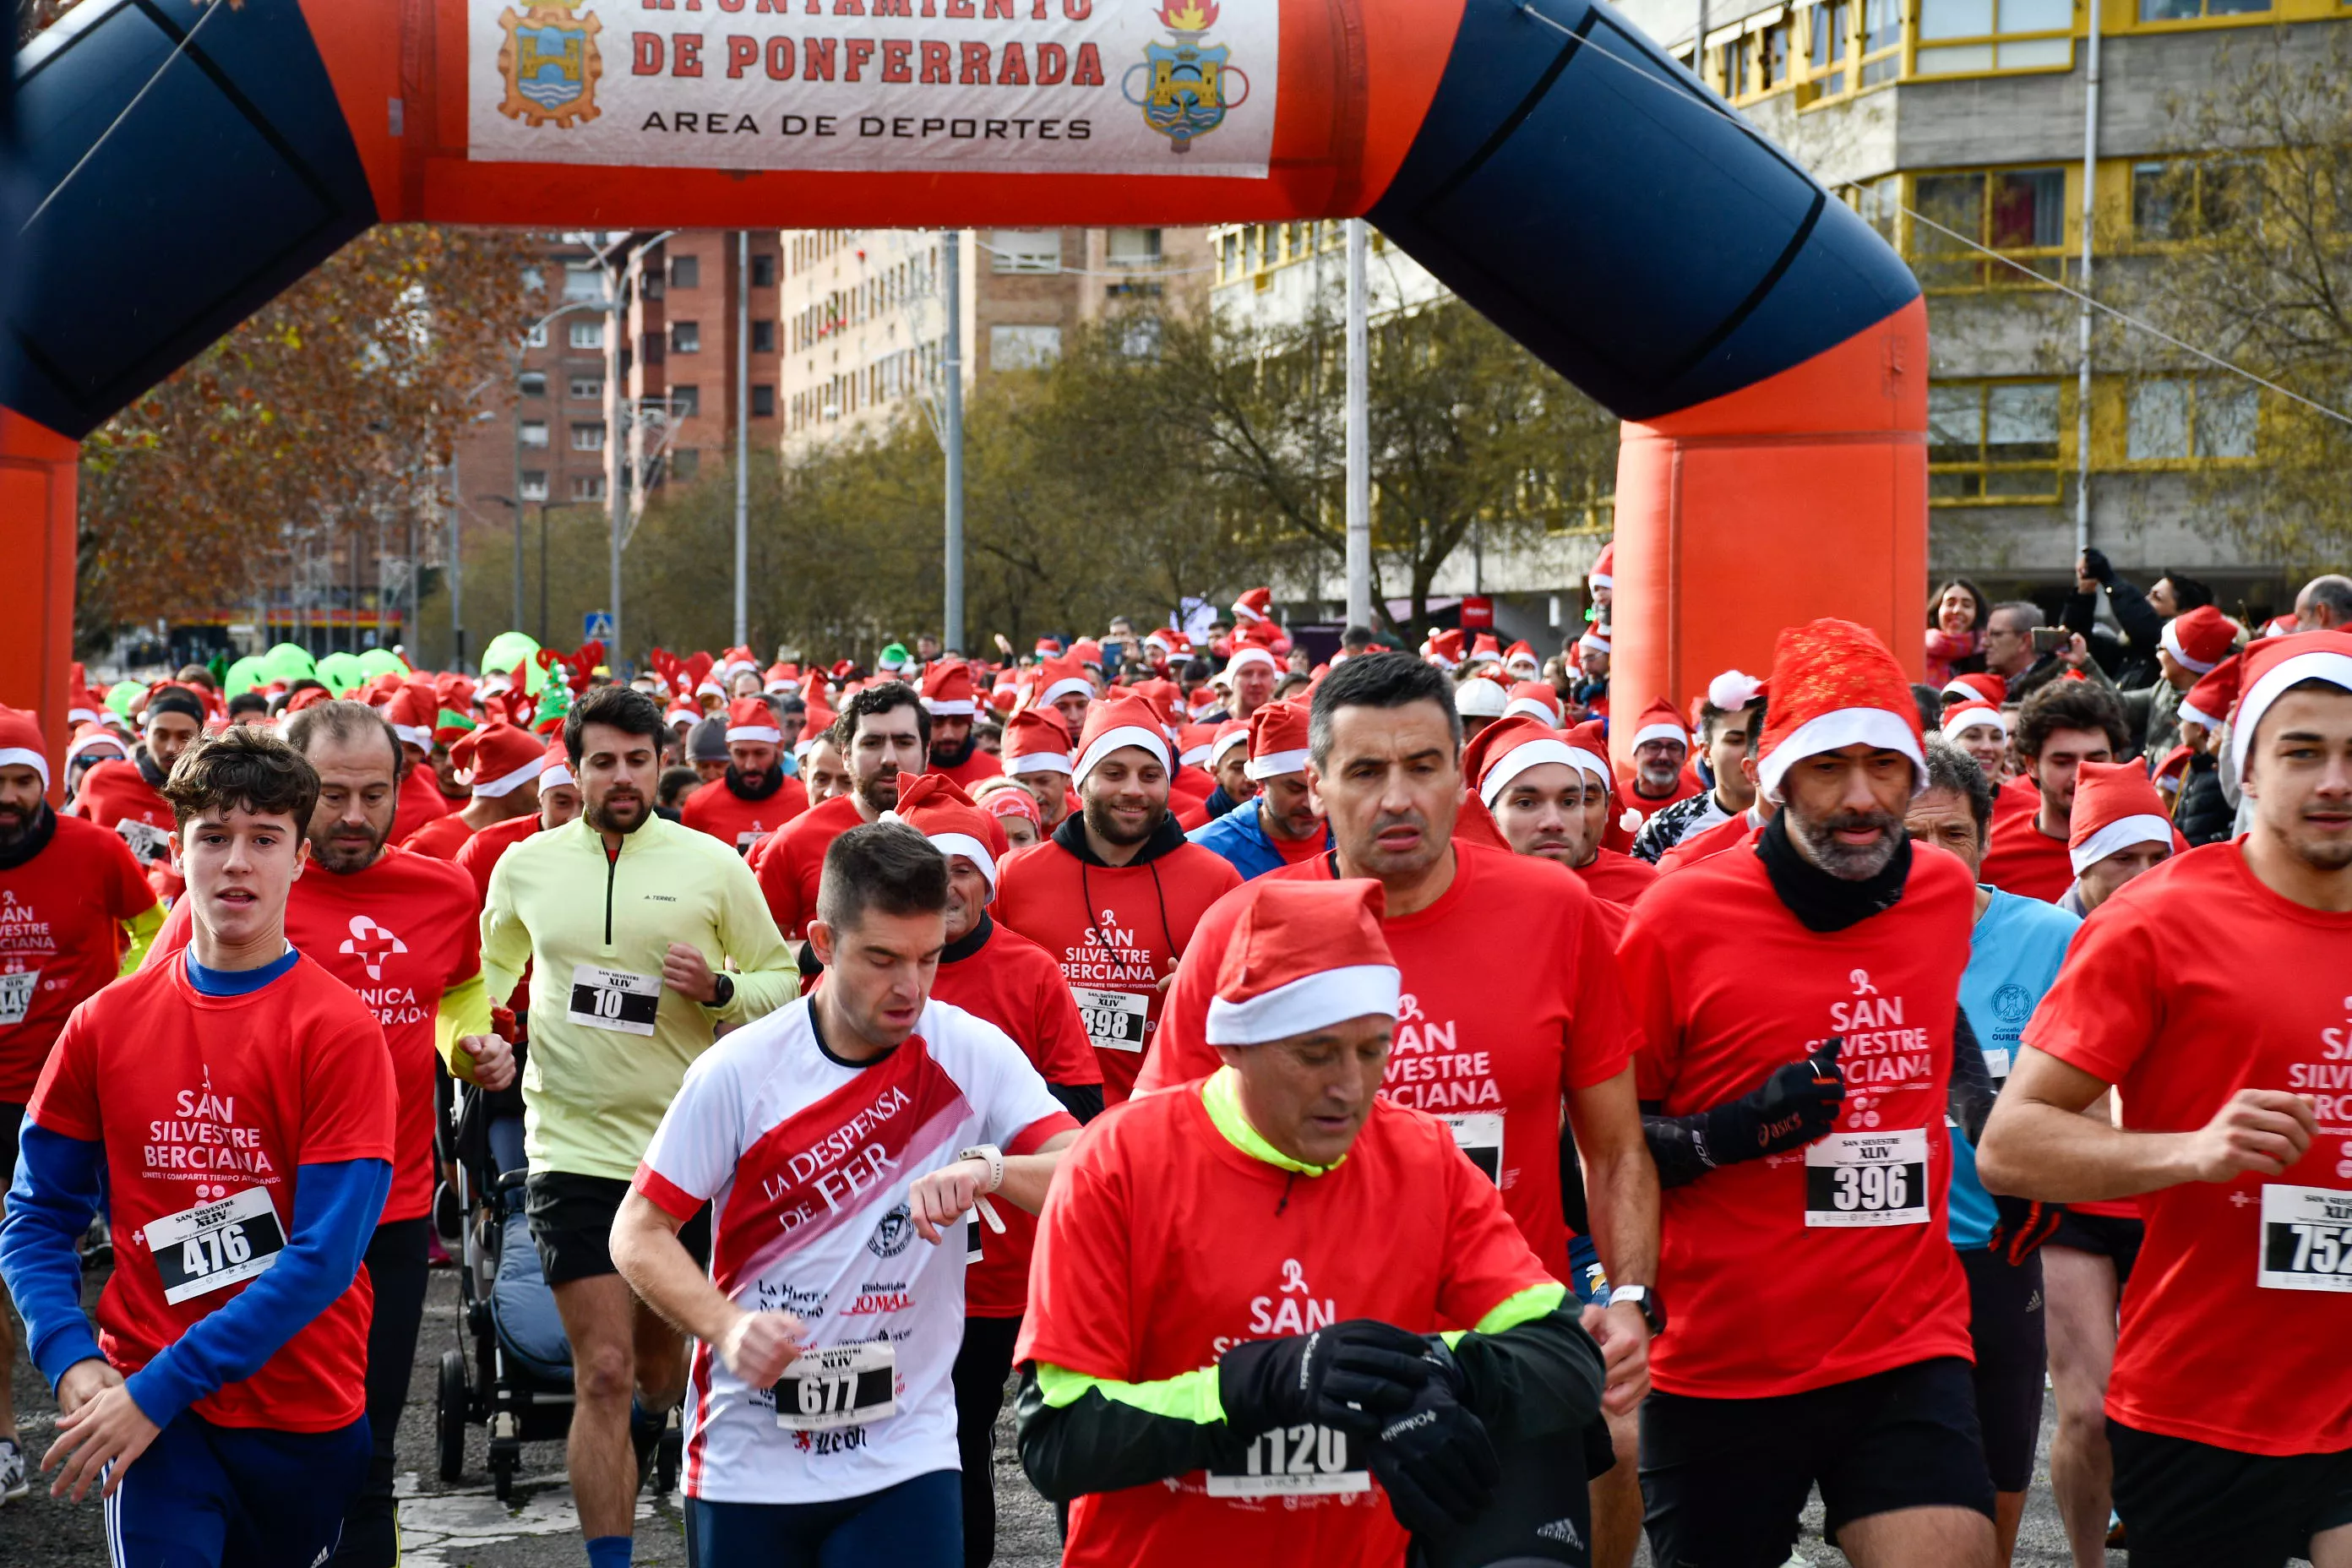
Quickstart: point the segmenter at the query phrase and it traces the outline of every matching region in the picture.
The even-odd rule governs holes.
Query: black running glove
[[[1833,1128],[1845,1093],[1839,1061],[1843,1038],[1831,1036],[1811,1057],[1780,1068],[1756,1091],[1703,1112],[1670,1118],[1644,1111],[1644,1132],[1664,1188],[1687,1184],[1712,1170],[1809,1144]]]
[[[1491,1501],[1501,1468],[1484,1425],[1439,1383],[1423,1386],[1408,1408],[1380,1428],[1368,1464],[1388,1495],[1397,1521],[1415,1536],[1443,1536],[1475,1519]]]
[[[1311,1423],[1367,1435],[1389,1416],[1403,1410],[1440,1368],[1426,1357],[1423,1338],[1372,1319],[1349,1320],[1307,1334],[1246,1342],[1229,1349],[1218,1363],[1219,1397],[1230,1427],[1251,1434],[1283,1426]]]

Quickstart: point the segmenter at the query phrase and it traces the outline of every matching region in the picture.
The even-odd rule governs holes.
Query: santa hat
[[[1464,635],[1459,629],[1450,628],[1432,633],[1423,645],[1423,655],[1425,661],[1449,670],[1457,668],[1462,661],[1464,651]]]
[[[1260,665],[1279,674],[1280,665],[1271,649],[1258,644],[1249,643],[1237,646],[1224,671],[1228,677],[1237,674],[1240,669],[1252,665]]]
[[[931,667],[922,679],[920,693],[923,708],[933,716],[971,717],[977,710],[969,665],[961,661],[943,661]]]
[[[806,706],[801,737],[795,744],[795,754],[799,756],[825,737],[838,720],[838,714],[819,699],[813,699]]]
[[[1607,773],[1602,759],[1581,753],[1551,727],[1529,716],[1513,716],[1490,724],[1465,750],[1463,761],[1464,771],[1482,802],[1491,808],[1516,778],[1532,768],[1547,763],[1559,763],[1579,772]]]
[[[1237,745],[1246,746],[1249,742],[1252,725],[1250,721],[1229,719],[1215,726],[1206,760],[1202,765],[1213,773],[1218,769],[1225,753]]]
[[[1988,671],[1956,676],[1941,689],[1941,695],[1947,698],[1958,697],[1961,700],[1981,700],[1998,706],[2007,700],[2007,682],[2003,677]]]
[[[433,748],[439,714],[437,700],[427,686],[403,684],[392,697],[383,713],[401,742],[429,752]]]
[[[2201,677],[2179,700],[2177,716],[2182,721],[2198,723],[2209,730],[2218,730],[2228,721],[2237,703],[2246,655],[2243,650],[2224,659],[2211,671]]]
[[[1073,767],[1072,744],[1068,729],[1059,712],[1048,707],[1024,709],[1013,716],[1004,728],[1003,763],[1008,774],[1047,773],[1069,773]]]
[[[739,646],[727,650],[720,662],[730,679],[735,674],[744,670],[758,671],[760,668],[755,656],[748,647]]]
[[[1612,652],[1612,643],[1605,627],[1597,622],[1586,630],[1578,640],[1580,647],[1605,654]]]
[[[2273,617],[2265,624],[2261,634],[2263,637],[2279,637],[2294,634],[2299,629],[2299,617],[2291,612]]]
[[[1705,696],[1706,704],[1719,712],[1731,713],[1744,710],[1767,693],[1767,682],[1735,668],[1719,673],[1709,681]]]
[[[1474,663],[1501,663],[1503,655],[1499,642],[1492,633],[1479,632],[1473,640],[1467,657],[1468,661]]]
[[[77,726],[70,738],[65,755],[68,763],[86,756],[128,758],[129,752],[122,740],[101,724],[91,722]]]
[[[322,687],[310,687],[293,695],[287,703],[280,717],[285,717],[333,700],[331,693]],[[157,710],[151,706],[149,712]]]
[[[1248,777],[1260,782],[1281,775],[1301,772],[1307,764],[1308,753],[1308,712],[1306,704],[1295,701],[1264,703],[1253,713],[1247,724],[1249,759],[1244,769]]]
[[[1231,606],[1238,626],[1266,622],[1271,619],[1271,591],[1269,587],[1260,586],[1250,589],[1240,596]]]
[[[730,743],[740,742],[781,744],[783,737],[774,711],[762,697],[746,696],[730,701],[727,712],[725,740]]]
[[[1591,589],[1613,588],[1613,539],[1604,545],[1588,573],[1588,584]]]
[[[1008,852],[1008,845],[993,816],[978,808],[953,781],[941,774],[923,773],[902,784],[895,809],[883,815],[882,820],[898,819],[920,832],[944,857],[965,856],[982,872],[992,900],[996,888],[998,861]]]
[[[1171,766],[1171,750],[1163,721],[1147,700],[1121,692],[1093,705],[1078,742],[1078,754],[1072,772],[1074,784],[1082,783],[1095,766],[1117,750],[1133,747],[1146,751],[1166,769]]]
[[[1454,689],[1454,700],[1457,713],[1463,717],[1501,718],[1508,705],[1508,694],[1499,682],[1482,676],[1475,676],[1458,683]]]
[[[1539,673],[1541,667],[1540,660],[1528,642],[1521,640],[1514,643],[1504,653],[1503,663],[1507,672],[1532,679]]]
[[[2168,620],[2162,628],[2159,640],[2164,649],[2187,669],[2200,676],[2210,672],[2231,650],[2239,628],[2220,611],[2209,605],[2196,607]]]
[[[776,693],[798,691],[801,684],[800,668],[795,664],[780,661],[770,667],[764,673],[763,683],[764,689]]]
[[[694,696],[698,700],[707,699],[722,702],[726,700],[726,689],[715,674],[706,674],[694,689]]]
[[[2162,800],[2139,761],[2115,763],[2086,762],[2080,765],[2069,824],[2068,848],[2072,867],[2077,877],[2093,864],[2124,849],[2144,843],[2172,844],[2174,830]]]
[[[1903,668],[1872,632],[1850,621],[1826,617],[1780,632],[1770,677],[1771,710],[1762,740],[1758,783],[1768,800],[1780,801],[1780,782],[1790,767],[1804,758],[1857,744],[1900,752],[1913,763],[1915,791],[1925,786],[1926,766],[1916,703]]]
[[[453,745],[457,739],[477,727],[476,721],[467,714],[448,706],[442,706],[436,711],[432,738],[434,745],[444,747]]]
[[[1613,792],[1616,786],[1615,774],[1609,762],[1609,752],[1606,721],[1598,718],[1586,721],[1568,730],[1564,737],[1576,756],[1576,765],[1590,773],[1597,773],[1607,787]]]
[[[562,787],[576,787],[577,781],[571,770],[567,748],[560,737],[548,742],[541,758],[538,782],[541,791]]]
[[[2305,680],[2320,680],[2352,692],[2352,632],[2318,631],[2262,641],[2250,647],[2242,657],[2242,682],[2244,690],[2231,721],[2231,767],[2241,780],[2252,740],[2266,711],[2288,689]]]
[[[1988,725],[1996,729],[2005,741],[2011,732],[2008,719],[1998,707],[1980,699],[1973,699],[1945,709],[1939,731],[1945,739],[1956,742],[1967,730]]]
[[[1049,706],[1067,695],[1082,695],[1091,701],[1095,697],[1095,686],[1074,658],[1056,657],[1046,661],[1040,668],[1045,683],[1037,698],[1038,706]]]
[[[542,769],[548,747],[530,732],[507,723],[491,723],[460,737],[451,749],[451,759],[457,782],[469,785],[476,798],[493,798],[505,796],[523,784],[536,782]]]
[[[1216,733],[1216,726],[1198,723],[1184,723],[1178,726],[1177,760],[1181,766],[1207,768],[1212,746]]]
[[[703,716],[699,709],[683,700],[673,703],[664,715],[664,726],[672,728],[684,727],[689,729],[702,720]]]
[[[1630,744],[1633,749],[1650,741],[1673,741],[1688,749],[1690,739],[1689,731],[1672,705],[1661,697],[1654,700],[1643,711]]]
[[[1247,884],[1219,968],[1205,1023],[1205,1038],[1213,1046],[1254,1046],[1301,1036],[1358,1017],[1395,1016],[1401,994],[1400,973],[1380,928],[1385,893],[1378,881],[1354,879],[1338,881],[1265,879]]]
[[[33,712],[0,706],[0,766],[24,766],[32,769],[37,775],[44,792],[49,787],[52,775],[37,718]]]
[[[1171,724],[1179,722],[1183,712],[1181,689],[1176,683],[1164,679],[1153,679],[1137,682],[1128,689],[1149,701],[1166,721]]]
[[[1508,689],[1502,717],[1508,718],[1522,714],[1538,719],[1548,725],[1558,728],[1564,719],[1564,710],[1557,692],[1547,681],[1528,680],[1516,683]]]
[[[1041,809],[1027,790],[1016,784],[990,791],[978,803],[982,811],[999,819],[1013,816],[1019,816],[1030,821],[1042,834],[1044,827]]]

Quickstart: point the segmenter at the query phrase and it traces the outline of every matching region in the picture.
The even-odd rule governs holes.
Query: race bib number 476
[[[268,1190],[257,1187],[148,1222],[142,1233],[152,1254],[167,1304],[174,1304],[234,1285],[268,1270],[284,1249],[287,1239]]]
[[[2257,1285],[2266,1289],[2352,1292],[2352,1191],[2265,1184],[2262,1198],[2262,1245]]]

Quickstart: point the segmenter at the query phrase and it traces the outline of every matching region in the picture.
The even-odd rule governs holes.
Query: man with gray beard
[[[1979,1124],[1990,1097],[1973,1040],[1956,1053],[1958,986],[1968,958],[1975,888],[1958,858],[1907,839],[1903,813],[1927,776],[1917,710],[1900,665],[1867,629],[1825,619],[1780,634],[1758,772],[1759,792],[1780,807],[1752,846],[1717,855],[1656,884],[1635,908],[1619,948],[1622,975],[1644,1042],[1635,1068],[1664,1192],[1656,1300],[1665,1322],[1652,1349],[1653,1393],[1642,1410],[1642,1476],[1654,1558],[1690,1568],[1769,1568],[1788,1559],[1809,1492],[1818,1484],[1826,1506],[1825,1533],[1858,1568],[1991,1568],[1994,1500],[1973,1405],[1966,1281],[1947,1234],[1951,1151],[1945,1122],[1958,1057],[1977,1058],[1962,1124]]]

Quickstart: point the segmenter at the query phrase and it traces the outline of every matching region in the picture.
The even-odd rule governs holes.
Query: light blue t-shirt
[[[1959,1001],[1984,1053],[1987,1068],[1997,1089],[2011,1073],[2024,1026],[2056,977],[2080,921],[2074,916],[2041,900],[1988,889],[1991,898],[1972,932],[1969,961],[1962,977]],[[1978,1179],[1973,1146],[1957,1128],[1952,1131],[1953,1171],[1949,1194],[1949,1230],[1954,1247],[1965,1250],[1986,1247],[1997,1218],[1995,1207]]]

